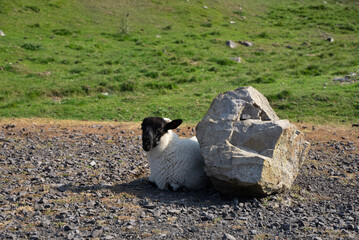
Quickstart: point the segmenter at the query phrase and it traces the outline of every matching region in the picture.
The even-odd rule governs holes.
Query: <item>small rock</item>
[[[167,211],[169,212],[168,213],[175,215],[176,214],[177,215],[181,213],[181,211],[176,209],[171,209]]]
[[[230,234],[226,233],[225,232],[222,238],[224,240],[236,240],[236,238]]]
[[[40,239],[38,235],[32,235],[30,238],[30,240],[39,240]]]
[[[92,233],[92,237],[95,238],[97,238],[101,236],[103,232],[101,229],[95,229]]]
[[[142,205],[142,207],[148,209],[152,209],[156,208],[156,205],[150,203],[146,201],[144,201]]]
[[[76,235],[75,232],[71,232],[67,235],[67,239],[69,240],[74,239],[75,235]]]
[[[215,219],[213,218],[215,218],[213,214],[210,214],[202,213],[201,220],[204,221],[211,221]]]
[[[208,9],[208,7],[207,6],[203,6],[204,9]]]
[[[103,92],[102,95],[107,96],[109,96],[109,93],[105,92]]]
[[[330,43],[334,42],[334,38],[330,37],[325,40],[329,41]]]
[[[64,231],[69,231],[73,229],[68,225],[66,225],[63,227]]]
[[[238,43],[244,46],[251,47],[253,46],[253,43],[246,41],[238,41]]]
[[[230,59],[236,62],[241,63],[241,61],[242,61],[240,57],[233,57]]]
[[[291,230],[291,225],[289,224],[282,224],[281,227],[282,230],[287,231]]]
[[[226,45],[231,48],[232,48],[232,49],[237,47],[237,44],[233,41],[231,40],[227,40],[229,41],[226,41]]]
[[[4,32],[1,30],[0,31],[0,36],[6,36]]]
[[[230,21],[230,24],[235,24],[237,22],[233,21]]]
[[[97,162],[93,161],[89,164],[93,167],[97,164],[95,163]]]
[[[108,235],[103,238],[106,240],[110,240],[115,239],[113,236],[109,235]]]
[[[19,194],[20,197],[22,197],[26,195],[28,193],[25,191],[20,191]]]

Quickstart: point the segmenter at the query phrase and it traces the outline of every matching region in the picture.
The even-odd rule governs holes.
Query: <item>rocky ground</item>
[[[149,171],[147,161],[141,147],[139,124],[105,123],[39,120],[0,120],[0,239],[359,239],[359,174],[359,131],[357,127],[338,128],[298,124],[312,145],[309,155],[291,191],[263,198],[241,198],[220,196],[213,188],[200,192],[180,192],[160,191],[146,182]],[[194,135],[194,128],[185,126],[179,129],[178,134],[182,136]]]

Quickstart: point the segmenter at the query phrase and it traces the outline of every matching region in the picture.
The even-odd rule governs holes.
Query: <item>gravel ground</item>
[[[200,192],[180,192],[160,191],[146,182],[149,172],[146,158],[141,148],[141,138],[138,124],[37,120],[0,120],[0,239],[359,239],[359,189],[358,184],[359,150],[359,128],[349,127],[343,129],[299,124],[299,128],[305,132],[312,145],[308,158],[295,182],[291,191],[263,198],[242,198],[221,196],[213,188]],[[193,126],[179,128],[178,135],[187,137],[194,134]]]

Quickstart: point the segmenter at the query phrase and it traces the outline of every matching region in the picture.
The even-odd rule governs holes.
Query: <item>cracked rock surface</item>
[[[208,111],[196,127],[198,140],[205,164],[205,171],[216,190],[221,193],[242,196],[264,196],[290,189],[308,152],[309,143],[305,141],[304,136],[296,127],[287,120],[280,120],[270,105],[266,97],[253,87],[241,87],[232,91],[228,91],[220,94],[213,100]]]
[[[148,164],[142,149],[139,123],[89,122],[39,120],[0,120],[0,239],[359,239],[359,150],[359,131],[355,128],[335,128],[328,126],[314,126],[307,124],[296,124],[312,143],[311,149],[290,191],[262,198],[228,197],[221,195],[212,188],[199,192],[181,192],[161,191],[147,183],[149,172]],[[184,126],[177,130],[178,136],[189,137],[194,134],[193,126]]]

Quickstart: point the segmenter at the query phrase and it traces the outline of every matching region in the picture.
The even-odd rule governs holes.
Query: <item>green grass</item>
[[[6,35],[0,38],[0,117],[46,117],[62,119],[72,119],[138,121],[149,115],[166,116],[172,118],[181,118],[189,122],[197,122],[203,117],[215,96],[222,92],[242,86],[253,86],[267,96],[272,106],[281,118],[320,123],[356,122],[359,118],[359,82],[344,85],[334,82],[333,78],[355,72],[359,74],[359,6],[352,0],[330,1],[326,4],[309,0],[297,1],[262,0],[238,2],[234,0],[206,1],[168,1],[74,0],[16,0],[0,2],[0,26]],[[246,40],[254,43],[253,47],[240,46],[232,50],[224,44],[227,40]],[[233,62],[232,57],[242,57],[242,63]],[[325,41],[329,36],[334,38],[334,42]]]

